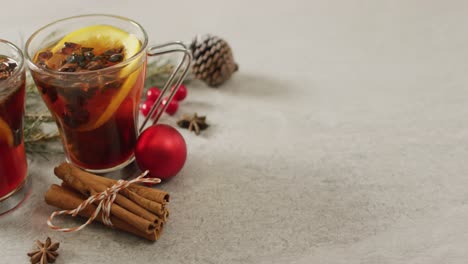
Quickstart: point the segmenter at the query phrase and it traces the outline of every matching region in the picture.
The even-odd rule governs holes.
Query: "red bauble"
[[[167,113],[170,115],[174,115],[177,111],[179,106],[178,102],[175,100],[171,100],[168,105],[165,111]],[[164,105],[167,103],[168,99],[169,98],[166,98],[161,102],[163,106]]]
[[[150,177],[157,177],[163,179],[169,179],[176,175],[182,168],[185,162],[187,154],[186,144],[184,139],[180,133],[174,128],[170,126],[162,124],[158,124],[148,128],[139,136],[135,150],[135,155],[136,161],[141,170],[150,170]]]
[[[174,96],[174,99],[178,101],[181,101],[185,99],[187,95],[187,89],[185,85],[181,84],[179,87],[179,88]],[[175,88],[175,85],[171,90],[172,92]]]

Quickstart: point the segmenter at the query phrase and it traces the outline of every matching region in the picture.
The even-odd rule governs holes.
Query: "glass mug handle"
[[[182,42],[176,41],[159,45],[151,46],[147,51],[147,56],[156,56],[165,54],[176,53],[181,53],[184,55],[182,59],[174,70],[169,77],[164,86],[158,98],[150,110],[147,116],[142,124],[139,129],[139,134],[143,131],[148,121],[152,120],[154,125],[157,123],[162,114],[168,106],[170,104],[166,103],[163,107],[158,107],[161,103],[165,94],[172,85],[175,78],[175,89],[171,90],[168,97],[168,103],[172,100],[180,85],[186,77],[191,65],[192,57],[190,50]],[[178,78],[175,77],[179,74]],[[183,68],[184,63],[185,67]]]

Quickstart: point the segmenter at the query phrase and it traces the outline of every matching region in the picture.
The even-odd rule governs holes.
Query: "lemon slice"
[[[58,52],[64,46],[65,42],[70,42],[82,45],[84,47],[92,47],[95,54],[99,54],[113,48],[124,47],[124,61],[138,53],[141,47],[141,43],[137,37],[121,29],[108,25],[93,25],[75,30],[67,35],[54,46],[51,50],[54,53]],[[137,79],[143,67],[141,67],[137,70],[135,69],[139,61],[140,60],[136,60],[121,69],[120,76],[126,77],[126,79],[120,88],[117,94],[112,98],[111,102],[97,119],[94,123],[82,125],[78,130],[85,131],[94,130],[102,125],[110,119],[131,90]]]
[[[0,143],[5,142],[9,145],[7,146],[13,146],[13,134],[8,124],[1,118],[0,119]]]
[[[108,25],[93,25],[76,30],[68,34],[51,49],[52,53],[55,53],[61,50],[66,42],[70,42],[82,45],[84,47],[93,47],[94,54],[100,54],[112,48],[124,47],[124,59],[132,57],[140,50],[141,44],[139,40],[133,35],[121,29]]]

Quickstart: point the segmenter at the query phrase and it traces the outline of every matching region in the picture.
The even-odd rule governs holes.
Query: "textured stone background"
[[[31,165],[32,195],[22,207],[10,214],[0,218],[0,263],[27,263],[26,253],[32,246],[32,241],[49,235],[62,242],[58,263],[328,263],[465,263],[468,256],[468,162],[468,106],[468,26],[467,5],[465,1],[376,1],[372,0],[326,1],[93,1],[83,0],[76,4],[66,1],[49,1],[8,1],[8,14],[0,17],[0,37],[19,42],[40,26],[63,17],[85,13],[110,13],[124,15],[142,23],[155,43],[176,39],[189,40],[197,33],[213,33],[225,37],[232,46],[241,71],[220,90],[212,90],[199,83],[190,86],[190,94],[179,113],[196,111],[207,115],[212,127],[199,137],[181,130],[188,144],[189,157],[185,167],[178,177],[160,187],[172,193],[172,217],[161,240],[153,244],[131,236],[94,225],[78,233],[64,234],[50,231],[44,222],[53,209],[44,204],[42,196],[48,186],[55,181],[50,169],[64,158],[57,156],[47,161],[35,156]],[[165,122],[174,124],[174,119],[166,117]]]

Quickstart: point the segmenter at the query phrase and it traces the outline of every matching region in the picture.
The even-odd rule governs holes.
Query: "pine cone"
[[[238,65],[235,63],[231,49],[227,42],[218,37],[209,35],[202,36],[204,37],[197,36],[193,41],[190,46],[193,57],[192,71],[196,78],[205,82],[212,87],[217,87],[229,79],[234,72],[238,70]]]

